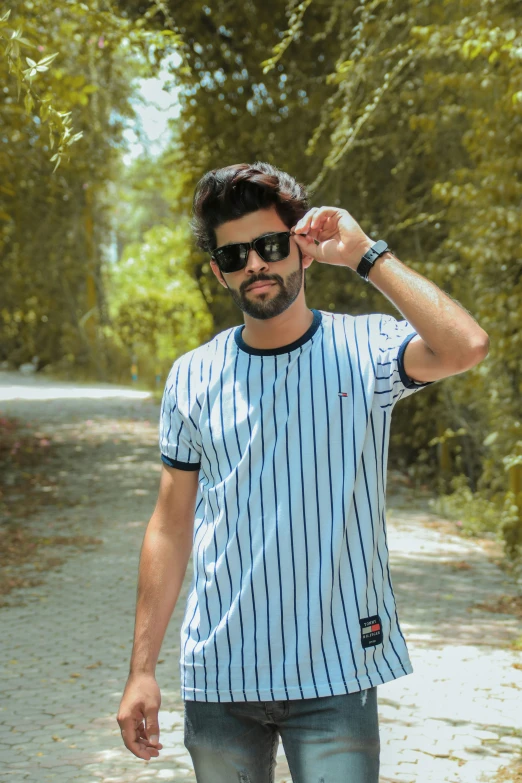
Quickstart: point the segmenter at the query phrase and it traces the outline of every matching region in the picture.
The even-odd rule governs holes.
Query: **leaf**
[[[83,137],[83,131],[72,136],[67,142],[68,145],[70,145],[76,141]]]
[[[58,52],[47,56],[43,58],[39,61],[38,65],[47,65],[51,63],[58,55],[59,54]]]
[[[352,68],[355,63],[355,61],[349,59],[339,64],[336,69],[337,73],[347,73]]]

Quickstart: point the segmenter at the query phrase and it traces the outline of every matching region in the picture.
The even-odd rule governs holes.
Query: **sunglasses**
[[[212,257],[216,262],[222,272],[229,273],[238,271],[245,268],[250,250],[252,247],[265,262],[276,262],[287,258],[290,252],[290,231],[272,233],[259,237],[250,242],[232,243],[216,248],[212,253]]]

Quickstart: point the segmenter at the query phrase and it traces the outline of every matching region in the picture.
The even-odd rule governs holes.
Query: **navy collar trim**
[[[242,339],[242,333],[245,326],[244,324],[237,327],[234,332],[234,338],[238,348],[247,353],[253,355],[263,356],[274,355],[278,355],[292,351],[300,347],[314,336],[322,321],[322,314],[318,309],[310,308],[314,315],[312,323],[305,333],[299,338],[291,343],[281,347],[264,349],[256,348],[250,346]]]

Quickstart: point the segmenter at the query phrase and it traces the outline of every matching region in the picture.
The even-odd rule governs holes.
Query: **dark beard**
[[[299,248],[300,263],[299,269],[289,274],[286,280],[286,285],[281,277],[277,275],[270,277],[258,277],[256,282],[265,279],[273,282],[280,289],[275,295],[265,294],[257,295],[255,299],[248,298],[248,294],[228,288],[234,301],[243,312],[256,319],[263,320],[272,318],[283,312],[295,301],[302,287],[302,255]],[[246,283],[245,288],[250,284]]]

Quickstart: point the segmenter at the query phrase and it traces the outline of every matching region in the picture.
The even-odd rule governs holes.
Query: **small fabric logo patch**
[[[361,628],[361,643],[363,648],[368,648],[383,642],[382,624],[379,615],[375,615],[370,617],[364,618],[359,620]]]
[[[348,395],[348,393],[346,392],[340,392],[339,391],[338,396],[343,397],[347,397]]]

